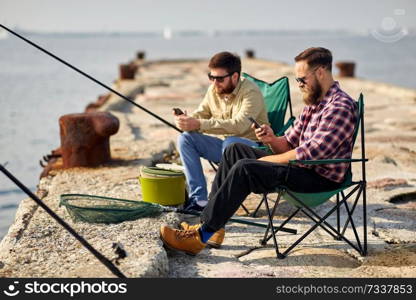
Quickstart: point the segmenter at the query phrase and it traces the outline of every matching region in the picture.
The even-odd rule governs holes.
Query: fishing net
[[[117,223],[130,220],[135,220],[139,218],[157,216],[165,210],[162,206],[146,202],[121,199],[90,195],[82,194],[62,194],[60,197],[60,205],[65,206],[73,221],[77,222],[78,221],[92,223]]]
[[[196,216],[200,216],[201,212],[185,210],[179,207],[169,206],[163,206],[158,204],[141,201],[137,201],[99,196],[83,194],[62,194],[60,197],[60,206],[65,206],[72,219],[76,222],[78,221],[92,223],[119,223],[124,221],[135,220],[140,218],[157,216],[164,212],[173,212]],[[267,225],[253,222],[241,219],[231,218],[228,222],[233,222],[267,228]]]

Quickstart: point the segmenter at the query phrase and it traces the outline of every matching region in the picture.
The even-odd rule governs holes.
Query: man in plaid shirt
[[[338,188],[344,179],[350,164],[329,164],[317,166],[305,165],[288,166],[289,159],[308,160],[346,158],[351,158],[353,134],[358,115],[356,104],[347,94],[340,89],[338,82],[334,81],[332,74],[332,53],[324,48],[307,48],[295,58],[295,69],[296,79],[306,105],[293,127],[284,136],[276,137],[269,125],[263,125],[255,131],[257,138],[272,149],[274,155],[242,144],[234,144],[226,148],[222,160],[211,189],[208,203],[201,215],[202,224],[181,226],[188,230],[177,230],[163,225],[160,230],[161,239],[167,247],[194,255],[201,251],[208,242],[220,245],[224,237],[224,226],[245,199],[251,192],[258,193],[273,192],[278,185],[284,185],[296,192],[320,192]]]
[[[353,100],[344,92],[340,88],[338,82],[334,82],[323,98],[318,103],[305,106],[302,113],[291,130],[284,137],[286,140],[295,151],[295,158],[298,160],[310,160],[351,158],[352,148],[352,139],[355,126],[357,119],[355,104]],[[309,168],[313,168],[316,173],[334,182],[342,182],[349,167],[349,163],[344,163],[340,164],[330,164],[318,166],[302,165],[300,167]]]

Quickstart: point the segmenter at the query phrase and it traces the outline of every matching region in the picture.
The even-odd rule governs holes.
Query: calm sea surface
[[[317,34],[231,34],[215,36],[206,36],[194,35],[173,37],[170,41],[156,35],[46,35],[33,34],[26,36],[53,53],[108,85],[118,77],[118,65],[129,61],[134,58],[137,50],[144,50],[148,59],[171,58],[208,58],[214,53],[225,50],[236,52],[243,56],[246,49],[254,49],[257,57],[291,63],[295,54],[310,46],[323,46],[332,50],[336,61],[343,60],[351,60],[357,63],[356,75],[363,78],[416,88],[416,37],[406,37],[395,43],[383,43],[370,36],[356,36],[348,34],[321,33]],[[15,37],[10,36],[0,40],[0,164],[8,163],[7,168],[28,187],[35,191],[41,169],[38,160],[60,145],[58,119],[62,114],[82,112],[88,103],[96,100],[97,96],[107,91]],[[0,173],[0,238],[4,236],[14,217],[18,203],[25,197],[10,180]]]

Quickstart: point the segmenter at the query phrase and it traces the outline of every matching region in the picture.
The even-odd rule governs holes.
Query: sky
[[[253,1],[241,0],[150,0],[42,0],[0,0],[0,22],[5,25],[33,31],[66,32],[120,31],[135,32],[159,31],[166,27],[176,30],[308,30],[347,30],[363,32],[367,32],[382,26],[388,28],[393,25],[412,29],[416,29],[416,1],[410,0],[368,0],[346,0],[342,1],[318,0],[311,1],[301,0],[292,1],[262,0]]]

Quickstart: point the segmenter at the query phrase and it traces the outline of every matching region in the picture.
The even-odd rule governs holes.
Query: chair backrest
[[[255,83],[259,88],[264,98],[267,112],[268,112],[268,117],[271,127],[276,134],[282,129],[284,125],[285,117],[288,105],[290,109],[290,117],[293,118],[292,108],[291,104],[289,82],[287,77],[282,77],[278,79],[272,83],[268,83],[254,77],[246,73],[243,73],[242,76],[251,81]]]
[[[353,135],[352,144],[352,148],[353,150],[360,128],[363,128],[364,124],[364,118],[363,120],[364,114],[364,98],[362,93],[361,92],[359,98],[356,102],[356,103],[358,110],[358,115],[355,126]],[[352,180],[352,176],[351,165],[345,176],[344,183],[345,185],[349,184]],[[361,143],[362,157],[364,160],[365,156],[364,135],[364,131],[362,131],[361,136]]]
[[[358,100],[356,103],[358,107],[358,116],[355,127],[354,132],[352,144],[352,146],[353,148],[359,131],[360,126],[363,126],[364,105],[363,95],[361,92]]]
[[[347,172],[345,176],[344,181],[340,188],[335,190],[325,192],[315,193],[301,193],[290,191],[290,193],[302,200],[307,206],[311,207],[315,207],[325,202],[335,195],[339,192],[343,190],[347,187],[351,186],[352,182],[352,176],[351,165]],[[358,110],[358,115],[355,126],[353,136],[352,145],[353,149],[359,131],[361,130],[361,145],[362,159],[365,160],[365,149],[364,124],[364,101],[362,93],[361,93],[358,100],[356,103]],[[289,195],[285,193],[284,198],[293,205],[299,207],[299,203]],[[362,164],[363,172],[362,170],[363,181],[365,181],[365,161],[363,161]]]

